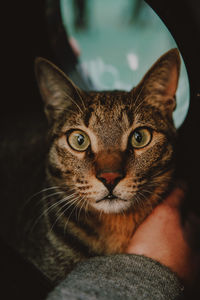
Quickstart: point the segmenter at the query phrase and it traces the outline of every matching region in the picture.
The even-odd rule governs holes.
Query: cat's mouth
[[[104,201],[111,201],[109,202],[114,201],[123,201],[127,202],[127,200],[119,198],[115,196],[111,193],[109,194],[103,198],[96,201],[96,203],[98,203]]]

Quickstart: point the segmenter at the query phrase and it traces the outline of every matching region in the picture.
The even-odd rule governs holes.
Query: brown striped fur
[[[41,93],[45,106],[45,110],[49,123],[48,141],[49,149],[46,160],[46,177],[44,186],[53,188],[45,191],[42,204],[44,215],[34,228],[32,233],[28,232],[31,248],[26,255],[54,282],[61,280],[76,263],[91,256],[123,252],[136,228],[152,210],[164,197],[169,190],[172,183],[173,169],[174,143],[176,132],[172,118],[172,113],[175,107],[175,94],[179,77],[180,59],[177,49],[173,49],[161,57],[147,73],[138,86],[129,92],[117,91],[95,92],[84,92],[79,90],[61,71],[48,61],[40,58],[36,60],[36,75]],[[67,135],[74,129],[83,131],[90,137],[90,146],[86,151],[80,152],[72,149],[68,144]],[[145,147],[140,149],[134,149],[130,143],[131,133],[138,127],[151,128],[152,141]],[[111,192],[115,198],[108,198],[108,188],[97,174],[118,175],[118,182]]]

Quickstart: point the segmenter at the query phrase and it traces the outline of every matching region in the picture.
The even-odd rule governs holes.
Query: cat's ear
[[[149,98],[148,95],[158,95],[157,99],[160,99],[160,103],[157,104],[162,108],[166,110],[166,112],[172,114],[172,113],[176,106],[175,96],[178,84],[180,69],[180,57],[179,53],[177,49],[172,49],[159,58],[155,63],[145,75],[142,80],[136,88],[138,95],[141,94],[141,96]]]
[[[82,111],[82,107],[85,107],[81,96],[81,92],[63,72],[52,63],[47,60],[43,58],[38,57],[35,61],[35,71],[36,77],[43,100],[45,104],[45,112],[50,123],[51,122],[56,120],[61,113],[65,110],[70,108],[72,110],[77,110]]]

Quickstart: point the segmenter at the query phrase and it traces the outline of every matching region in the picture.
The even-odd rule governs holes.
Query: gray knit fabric
[[[115,255],[103,257],[96,257],[79,264],[68,276],[68,277],[49,294],[47,300],[109,300],[132,300],[136,299],[143,300],[164,300],[179,299],[183,292],[183,288],[175,274],[168,269],[157,262],[144,256],[123,254],[124,255]]]

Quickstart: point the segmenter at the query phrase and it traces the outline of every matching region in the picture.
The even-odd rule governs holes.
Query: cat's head
[[[180,59],[177,49],[173,49],[162,56],[150,69],[138,85],[129,92],[114,91],[104,92],[85,92],[76,87],[66,75],[50,62],[41,58],[36,59],[36,74],[41,94],[45,104],[45,110],[49,123],[51,143],[47,161],[46,171],[49,183],[54,186],[58,186],[62,191],[66,191],[66,199],[77,205],[89,210],[95,210],[107,213],[118,213],[142,205],[154,205],[167,189],[172,176],[173,164],[173,144],[176,133],[172,118],[172,114],[176,105],[175,98],[179,75]],[[67,198],[70,192],[73,196]]]

